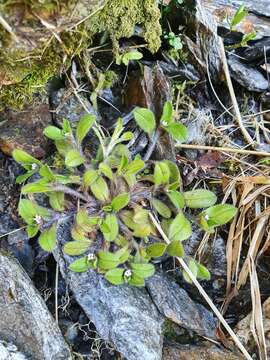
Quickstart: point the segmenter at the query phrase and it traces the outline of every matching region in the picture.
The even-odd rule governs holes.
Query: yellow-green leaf
[[[111,204],[113,211],[117,212],[123,208],[127,206],[130,200],[130,196],[129,193],[122,193],[113,198]]]
[[[65,162],[66,166],[72,167],[76,167],[84,163],[85,162],[85,158],[81,155],[79,151],[73,149],[73,150],[68,151],[67,155],[66,153]]]
[[[190,208],[203,208],[211,206],[215,204],[217,200],[217,198],[215,194],[211,191],[202,189],[195,189],[195,190],[183,192],[183,194],[185,201],[186,206]]]
[[[189,221],[187,220],[182,212],[180,212],[171,223],[169,227],[169,239],[172,241],[176,240],[181,241],[185,240],[186,239],[191,236],[192,232],[191,225]]]
[[[97,118],[93,115],[89,114],[86,114],[81,117],[79,122],[78,123],[76,131],[76,138],[79,144],[81,144],[83,140],[93,125],[96,119]]]
[[[152,204],[155,210],[162,216],[167,219],[171,217],[171,211],[169,207],[164,203],[158,199],[154,198],[152,200]]]
[[[49,229],[43,231],[39,237],[39,243],[42,249],[48,252],[50,252],[55,248],[56,244],[56,225],[54,225],[49,228]]]
[[[155,116],[154,115],[152,111],[146,108],[136,108],[133,112],[135,120],[139,127],[147,133],[150,134],[153,132],[156,126]]]

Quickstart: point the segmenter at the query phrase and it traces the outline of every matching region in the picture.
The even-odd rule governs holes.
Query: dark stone
[[[68,270],[68,265],[75,259],[63,254],[59,248],[54,254],[59,265],[63,277],[74,294],[75,299],[82,308],[91,321],[95,324],[97,331],[104,340],[112,343],[116,350],[122,353],[124,357],[128,360],[146,359],[151,360],[160,360],[161,356],[163,339],[162,331],[163,317],[159,314],[146,289],[133,287],[127,285],[123,286],[114,286],[107,282],[102,275],[97,274],[95,270],[90,270],[84,273],[76,273]],[[58,229],[58,240],[59,246],[70,240],[70,224],[68,222],[59,224]]]
[[[42,360],[49,360],[53,359],[62,360],[71,360],[71,354],[69,349],[65,342],[59,329],[38,292],[33,286],[28,276],[21,267],[18,262],[10,257],[0,253],[0,309],[1,313],[0,322],[0,339],[13,344],[29,359]]]
[[[217,323],[212,313],[203,306],[194,302],[189,296],[187,292],[176,283],[163,274],[157,273],[147,280],[146,286],[150,294],[153,301],[161,313],[167,318],[188,330],[192,330],[200,335],[209,337],[210,338],[215,338],[215,334]]]

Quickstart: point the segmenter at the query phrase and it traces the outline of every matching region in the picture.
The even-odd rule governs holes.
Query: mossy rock
[[[45,85],[51,77],[60,74],[63,69],[68,69],[74,56],[78,56],[91,45],[94,35],[98,33],[107,32],[112,40],[114,48],[117,52],[118,46],[118,40],[123,37],[127,38],[133,35],[135,25],[139,24],[143,31],[143,35],[148,45],[149,50],[153,52],[157,51],[160,45],[161,26],[159,22],[160,14],[156,0],[113,0],[109,1],[101,0],[82,0],[78,1],[70,0],[61,1],[47,0],[40,2],[32,0],[24,0],[13,2],[6,0],[0,0],[0,12],[5,18],[12,30],[11,34],[4,27],[0,26],[0,59],[1,63],[0,76],[0,109],[6,106],[14,108],[22,108],[25,103],[31,102],[34,92],[44,91]]]

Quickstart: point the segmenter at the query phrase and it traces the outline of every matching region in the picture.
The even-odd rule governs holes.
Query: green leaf
[[[170,191],[166,193],[169,198],[174,206],[179,210],[183,208],[185,206],[185,202],[183,194],[178,191],[174,190],[170,190]]]
[[[49,194],[49,202],[52,208],[57,211],[64,211],[65,206],[65,196],[63,192],[53,192]]]
[[[81,144],[83,140],[95,122],[96,118],[94,115],[88,114],[86,114],[81,117],[79,122],[78,123],[76,131],[76,138],[79,144]]]
[[[73,167],[79,166],[85,162],[85,158],[82,156],[81,155],[79,151],[73,149],[73,150],[68,151],[67,155],[66,153],[65,162],[66,166]]]
[[[52,181],[56,178],[55,177],[53,173],[47,164],[44,165],[43,164],[39,171],[39,174],[43,177],[50,181]]]
[[[204,266],[197,262],[196,261],[197,269],[197,278],[203,280],[209,280],[211,279],[211,275],[208,269]]]
[[[237,208],[232,205],[226,204],[221,204],[210,207],[202,212],[199,217],[205,220],[209,228],[205,228],[206,231],[217,226],[223,225],[230,221],[236,214],[237,212]],[[202,221],[200,221],[200,222],[202,226]]]
[[[100,163],[99,166],[99,171],[105,175],[108,179],[112,180],[113,178],[113,173],[111,169],[108,165],[104,163]]]
[[[170,101],[166,101],[163,107],[163,110],[162,115],[160,120],[162,125],[165,126],[169,125],[172,121],[173,123],[173,107],[171,102]]]
[[[244,46],[250,41],[252,40],[256,40],[255,39],[257,35],[256,31],[253,31],[249,33],[243,35],[241,42],[241,45]]]
[[[71,235],[73,240],[81,242],[88,242],[92,241],[85,235],[85,232],[83,228],[77,225],[71,229]]]
[[[186,239],[191,236],[192,232],[191,224],[190,223],[185,217],[182,212],[180,212],[171,223],[169,229],[169,239],[172,241],[176,240],[181,241],[185,240]]]
[[[131,162],[125,167],[125,174],[128,175],[135,174],[137,173],[144,168],[145,164],[143,160],[139,159],[136,159]]]
[[[25,221],[25,222],[29,224],[29,223],[33,222],[33,218],[37,215],[37,210],[36,212],[35,204],[31,201],[27,199],[22,199],[19,201],[18,210],[19,214]]]
[[[197,277],[198,269],[197,262],[195,260],[191,259],[190,259],[188,263],[188,265],[189,269],[194,276],[196,279]],[[184,271],[183,272],[183,276],[185,280],[189,283],[192,283],[192,281],[188,274]]]
[[[171,190],[176,190],[182,182],[179,169],[177,165],[173,162],[169,160],[164,160],[163,162],[168,166],[170,174],[169,180],[170,184],[174,184],[174,185],[173,189],[170,187],[170,191]],[[176,188],[174,188],[175,187],[176,185]]]
[[[117,218],[115,215],[116,214],[107,214],[102,224],[104,227],[104,223],[108,229],[108,231],[103,232],[101,227],[101,230],[106,241],[110,242],[115,240],[118,235],[119,229]]]
[[[144,278],[141,277],[135,274],[134,273],[128,281],[129,284],[133,286],[141,287],[145,286],[145,283]]]
[[[151,276],[155,273],[155,269],[154,265],[147,263],[132,263],[130,264],[133,274],[141,278],[147,278]]]
[[[92,231],[94,226],[98,224],[100,218],[97,216],[89,216],[89,215],[86,209],[79,209],[76,216],[76,224],[83,228],[83,230],[87,232],[91,232]]]
[[[123,275],[125,270],[122,268],[114,268],[114,269],[107,271],[105,275],[106,280],[115,285],[119,285],[124,283],[124,280]]]
[[[88,249],[91,243],[91,241],[72,241],[68,242],[64,245],[63,250],[65,254],[73,256],[78,255],[80,255],[86,252]]]
[[[121,56],[122,63],[127,66],[128,66],[129,61],[134,60],[140,60],[143,56],[141,52],[134,50],[136,51],[131,51],[126,53]]]
[[[98,267],[105,270],[108,270],[116,268],[119,264],[119,256],[116,254],[111,252],[107,252],[102,250],[98,252]]]
[[[171,123],[164,129],[171,135],[173,139],[181,143],[186,141],[188,137],[188,130],[183,124],[175,123]]]
[[[122,193],[113,198],[111,204],[113,211],[117,212],[123,208],[127,206],[130,200],[130,194],[128,193]]]
[[[105,201],[108,200],[109,196],[109,190],[106,182],[101,176],[97,176],[99,177],[90,185],[90,188],[93,194],[96,198],[97,199],[101,201]]]
[[[49,126],[44,129],[43,134],[48,138],[54,140],[63,140],[65,139],[65,135],[64,137],[62,130],[57,127],[53,126]]]
[[[38,165],[42,163],[26,152],[22,150],[16,149],[14,151],[13,149],[12,155],[13,159],[18,163],[22,165],[29,165],[36,164]]]
[[[119,140],[122,142],[123,141],[129,141],[133,139],[133,133],[130,131],[126,132],[124,132]]]
[[[39,243],[42,249],[48,252],[52,252],[56,245],[56,226],[55,224],[48,229],[42,232],[40,236],[39,237]]]
[[[167,253],[171,256],[179,257],[183,257],[185,253],[184,252],[184,248],[180,240],[174,240],[168,245],[167,249]]]
[[[152,204],[155,210],[162,216],[167,219],[171,217],[171,211],[169,207],[164,203],[158,199],[154,198],[152,200]]]
[[[67,119],[64,119],[63,122],[62,127],[64,135],[65,134],[72,134],[72,129],[70,123]]]
[[[29,238],[32,238],[36,236],[39,230],[39,226],[35,224],[33,224],[29,225],[31,224],[27,225],[26,230],[27,234]]]
[[[150,134],[153,132],[156,126],[155,116],[151,110],[144,108],[136,108],[133,112],[135,120],[139,127],[147,133]]]
[[[192,208],[203,208],[211,206],[215,204],[217,200],[217,199],[216,195],[212,192],[208,190],[200,189],[196,189],[198,190],[195,190],[183,192],[183,194],[185,201],[187,207]]]
[[[86,272],[89,268],[89,263],[86,256],[81,258],[80,258],[74,261],[69,265],[69,269],[75,272]]]
[[[18,176],[16,179],[16,184],[22,184],[24,182],[34,174],[35,174],[36,171],[34,169],[33,171],[29,171],[23,174]]]
[[[155,164],[154,173],[154,182],[156,186],[158,186],[162,184],[167,184],[169,180],[170,176],[170,171],[168,165],[164,162],[158,162]]]
[[[146,250],[148,256],[153,257],[161,257],[164,253],[167,247],[167,245],[163,243],[156,243],[149,245]]]
[[[30,183],[22,187],[21,192],[22,194],[35,193],[41,193],[48,192],[52,191],[52,187],[51,189],[50,185],[42,184],[39,182],[32,182],[34,183]]]
[[[246,10],[245,5],[241,5],[235,13],[232,19],[231,20],[230,25],[230,29],[233,30],[233,28],[237,25],[248,15],[248,11]]]
[[[49,218],[50,214],[49,210],[38,205],[34,202],[30,200],[26,199],[20,199],[18,207],[18,211],[20,216],[24,219],[26,223],[31,224],[34,222],[34,219],[36,215],[38,215],[47,220]]]
[[[93,169],[89,169],[84,173],[83,178],[83,184],[85,187],[89,187],[90,186],[96,181],[99,176],[98,171]]]

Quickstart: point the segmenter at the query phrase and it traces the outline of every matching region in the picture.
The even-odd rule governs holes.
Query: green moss
[[[157,51],[161,45],[160,38],[162,32],[161,27],[159,22],[160,18],[160,12],[158,8],[156,0],[112,0],[107,3],[103,9],[87,22],[87,26],[92,33],[97,33],[107,31],[110,35],[114,45],[117,49],[118,40],[123,37],[129,37],[133,35],[135,25],[137,24],[141,25],[144,33],[144,37],[148,45],[149,50],[153,52]]]
[[[67,69],[70,65],[72,58],[77,55],[80,55],[82,51],[90,46],[92,36],[101,32],[108,32],[113,42],[114,48],[117,49],[118,45],[118,40],[122,37],[129,37],[133,34],[135,25],[139,23],[143,30],[145,39],[147,41],[149,49],[153,52],[157,51],[160,46],[161,27],[159,23],[160,13],[155,0],[111,0],[95,15],[78,27],[69,32],[61,32],[61,45],[55,37],[48,43],[42,45],[30,52],[11,46],[11,36],[2,28],[0,28],[0,60],[2,68],[0,71],[0,81],[4,73],[7,79],[1,89],[0,98],[0,110],[6,106],[13,108],[22,108],[25,103],[31,102],[34,93],[42,91],[50,78],[58,74],[61,68]],[[59,3],[57,0],[46,0],[39,3],[33,0],[23,0],[17,2],[37,11],[37,5],[39,10],[49,13],[55,11]],[[12,8],[13,0],[0,0],[0,10],[3,6]],[[33,19],[26,20],[26,25],[31,26]],[[61,5],[70,3],[74,0],[65,0]],[[108,83],[114,81],[109,76]],[[68,11],[66,7],[64,11]]]

